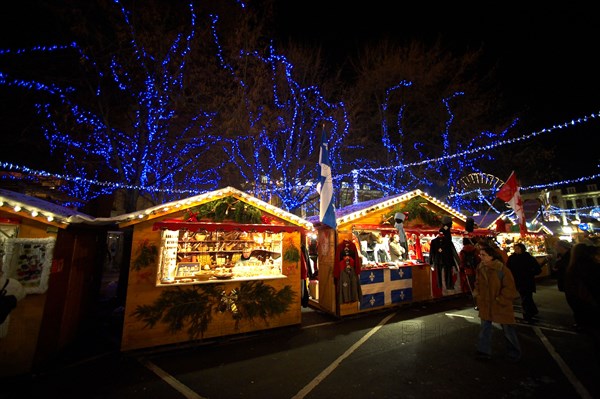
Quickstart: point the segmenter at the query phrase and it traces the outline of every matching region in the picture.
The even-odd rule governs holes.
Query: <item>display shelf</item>
[[[171,231],[163,237],[163,252],[168,248],[168,255],[165,253],[157,281],[158,285],[209,282],[224,282],[243,278],[247,279],[282,278],[281,261],[277,262],[276,270],[265,274],[262,270],[262,262],[256,266],[256,270],[246,271],[241,276],[239,272],[231,278],[224,279],[215,277],[213,272],[220,267],[232,268],[240,258],[245,248],[262,251],[272,254],[274,258],[281,257],[282,239],[282,233],[230,231],[224,232],[191,233],[185,230]]]

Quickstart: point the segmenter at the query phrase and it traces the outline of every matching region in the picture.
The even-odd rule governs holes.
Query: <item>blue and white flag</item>
[[[320,221],[334,229],[336,228],[336,220],[333,202],[333,186],[331,168],[329,158],[329,154],[325,130],[323,130],[320,151],[319,162],[321,170],[320,175],[320,180],[316,187],[320,195]]]

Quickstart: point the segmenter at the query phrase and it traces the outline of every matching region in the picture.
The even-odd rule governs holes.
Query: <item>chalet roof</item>
[[[495,224],[497,220],[506,216],[502,213],[499,213],[490,211],[482,215],[477,215],[471,216],[475,222],[480,228],[484,228],[495,229]]]
[[[418,189],[405,193],[371,200],[346,206],[335,211],[337,225],[354,221],[372,211],[386,208],[390,208],[396,205],[410,200],[413,198],[420,196],[437,207],[463,222],[466,222],[466,216],[443,202]],[[307,219],[313,223],[319,222],[319,216],[312,216]]]
[[[308,229],[312,229],[313,225],[308,221],[295,215],[232,187],[220,189],[180,200],[169,202],[142,210],[109,218],[97,219],[104,221],[110,220],[118,223],[121,227],[132,224],[161,217],[179,210],[192,208],[215,200],[227,197],[233,197],[254,206],[263,211],[276,216],[281,219],[292,224]]]
[[[66,228],[69,224],[82,223],[98,225],[107,225],[111,224],[123,226],[164,216],[181,209],[187,209],[222,198],[231,196],[256,207],[281,219],[292,224],[311,230],[314,226],[308,221],[274,206],[232,187],[227,187],[218,190],[175,201],[169,202],[142,210],[117,216],[96,218],[70,208],[65,207],[28,195],[7,190],[0,189],[0,208],[16,216],[22,216],[38,220],[47,224],[51,224]]]
[[[3,189],[0,189],[0,208],[18,217],[25,217],[29,219],[37,220],[43,223],[48,224],[57,225],[64,228],[70,224],[79,223],[91,223],[95,220],[93,217],[73,209],[58,205],[42,199],[25,194]]]

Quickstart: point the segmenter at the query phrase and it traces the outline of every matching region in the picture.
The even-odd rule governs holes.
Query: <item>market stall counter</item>
[[[121,349],[128,350],[159,346],[268,329],[301,323],[301,240],[313,226],[305,220],[233,188],[229,187],[217,191],[166,204],[123,217],[119,227],[133,235]]]
[[[359,311],[370,310],[377,308],[408,303],[415,301],[423,301],[430,298],[430,287],[429,283],[430,265],[423,262],[414,260],[410,261],[365,268],[360,272],[360,282],[362,290],[362,297],[359,306]]]
[[[449,218],[451,227],[456,230],[464,227],[466,217],[448,206],[419,190],[352,205],[336,211],[336,230],[309,218],[317,229],[318,283],[311,286],[317,292],[312,295],[311,306],[338,316],[345,316],[387,307],[425,301],[444,295],[463,294],[458,284],[454,290],[437,290],[432,283],[438,284],[437,273],[429,262],[430,255],[428,251],[430,241],[426,234],[440,228],[444,217]]]
[[[541,267],[541,273],[535,277],[537,279],[547,277],[551,274],[548,250],[548,248],[553,248],[554,242],[558,240],[550,234],[547,234],[543,232],[529,232],[523,235],[516,232],[502,232],[497,234],[497,240],[501,249],[505,251],[507,254],[511,254],[515,243],[523,243],[530,254],[537,260]]]

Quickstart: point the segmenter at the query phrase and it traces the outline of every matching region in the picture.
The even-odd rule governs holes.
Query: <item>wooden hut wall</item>
[[[290,286],[294,296],[293,300],[286,312],[278,316],[268,317],[265,321],[258,316],[251,320],[235,320],[230,309],[223,312],[214,311],[210,315],[211,319],[203,333],[198,337],[189,336],[187,324],[175,331],[170,330],[168,325],[159,321],[151,327],[135,316],[135,312],[139,307],[150,306],[167,290],[191,290],[217,283],[221,290],[230,295],[234,289],[239,289],[241,281],[236,281],[179,286],[156,286],[158,267],[158,259],[151,265],[136,270],[133,266],[142,246],[153,245],[160,249],[161,232],[153,229],[154,223],[167,219],[183,219],[184,210],[164,217],[137,223],[133,227],[132,246],[121,347],[124,351],[193,341],[197,340],[238,334],[297,324],[301,324],[301,306],[300,261],[289,261],[282,255],[282,269],[287,278],[268,280],[259,280],[279,291],[285,287]],[[299,251],[301,242],[301,232],[283,233],[282,254],[292,247]]]
[[[31,293],[25,296],[11,313],[8,335],[0,340],[0,375],[16,375],[33,371],[55,356],[77,337],[84,319],[90,316],[95,303],[97,290],[95,284],[99,283],[102,259],[98,255],[98,244],[103,242],[102,238],[105,233],[101,229],[59,225],[59,224],[36,219],[20,218],[17,239],[34,239],[55,238],[52,260],[47,289],[44,293]],[[0,218],[11,218],[9,214],[0,211]]]
[[[318,307],[330,313],[340,316],[350,315],[361,312],[359,302],[337,304],[335,292],[336,288],[333,278],[333,267],[335,255],[335,247],[345,239],[354,240],[353,229],[356,225],[380,226],[393,227],[395,222],[386,218],[393,209],[402,205],[397,204],[392,207],[377,209],[366,209],[363,215],[345,223],[339,224],[335,233],[328,233],[330,229],[320,229],[319,234],[319,247],[323,241],[329,238],[335,238],[335,245],[327,246],[328,250],[319,249],[319,294]],[[432,279],[430,266],[426,264],[411,266],[412,278],[412,302],[428,301],[432,299]],[[441,223],[437,226],[426,226],[422,219],[409,216],[405,223],[405,228],[417,231],[422,228],[435,230],[441,227]],[[427,209],[441,216],[449,213],[426,198],[420,197]],[[452,217],[453,222],[452,229],[465,229],[465,222],[456,217]]]
[[[28,372],[32,370],[45,305],[48,292],[41,294],[33,294],[25,296],[11,313],[7,336],[0,340],[0,376],[12,376]],[[55,237],[56,233],[47,233],[48,225],[28,218],[22,218],[19,227],[17,238],[40,238]],[[13,215],[0,211],[0,217],[5,218],[15,217]],[[53,226],[51,230],[57,230]]]
[[[318,296],[319,300],[314,305],[331,314],[337,314],[336,303],[335,284],[333,274],[336,243],[336,231],[328,227],[320,227],[317,232],[318,274]]]
[[[59,232],[54,250],[53,261],[53,269],[50,275],[49,285],[47,293],[48,299],[45,308],[41,329],[44,333],[39,340],[36,358],[36,363],[42,364],[47,360],[62,350],[82,333],[87,321],[95,316],[95,307],[99,292],[106,232],[101,230],[70,228]]]

